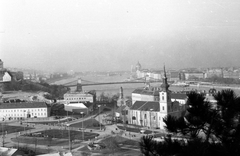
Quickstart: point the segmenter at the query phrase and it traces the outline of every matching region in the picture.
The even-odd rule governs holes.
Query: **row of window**
[[[0,109],[0,112],[28,112],[28,111],[32,112],[36,111],[34,112],[39,111],[46,111],[46,109],[42,108],[44,109],[32,109],[28,110],[20,109],[13,109],[15,110],[11,109]]]
[[[5,114],[2,116],[6,116],[13,117],[11,116],[18,117],[23,117],[29,114]],[[32,113],[32,116],[46,116],[46,113]]]
[[[150,115],[151,117],[151,119],[156,120],[156,116]],[[147,114],[144,114],[144,119],[147,119]],[[136,111],[135,115],[136,117],[138,113]],[[159,117],[159,120],[161,120],[161,117]]]
[[[66,100],[84,100],[88,99],[84,97],[82,98],[66,98]]]

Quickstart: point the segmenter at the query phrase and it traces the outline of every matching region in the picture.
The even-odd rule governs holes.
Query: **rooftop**
[[[187,97],[187,95],[183,93],[171,93],[171,99],[186,99]]]
[[[0,109],[9,109],[24,108],[47,108],[47,104],[44,102],[25,102],[21,103],[0,103]]]
[[[135,89],[132,93],[140,94],[149,95],[159,96],[159,90],[155,89],[157,90],[153,90],[150,88],[151,89],[139,88],[137,89]]]
[[[148,111],[152,110],[153,111],[160,111],[159,106],[159,102],[153,101],[136,101],[131,108],[131,110],[137,110]]]
[[[133,110],[149,111],[160,111],[159,102],[155,101],[136,101],[130,109]],[[175,101],[170,104],[174,105],[179,105],[179,102]]]

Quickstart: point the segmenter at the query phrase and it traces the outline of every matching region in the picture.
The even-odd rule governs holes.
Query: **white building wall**
[[[79,102],[91,102],[92,104],[93,100],[93,95],[89,94],[83,94],[85,93],[81,94],[75,94],[68,93],[64,95],[64,101],[65,99],[66,103]]]
[[[163,119],[168,115],[165,113],[161,113],[160,111],[158,118],[159,116],[158,120],[159,118],[159,125],[160,129],[165,129],[165,122],[164,124]]]
[[[136,101],[141,101],[141,94],[133,93],[132,94],[132,101],[133,105]]]
[[[12,119],[14,120],[22,118],[27,118],[27,116],[29,113],[31,118],[32,118],[36,116],[38,118],[48,117],[48,112],[47,108],[17,108],[15,109],[0,109],[0,118],[1,120],[5,119],[7,120]]]
[[[155,100],[153,95],[146,95],[143,94],[139,96],[141,97],[139,101],[154,101]]]
[[[157,73],[154,73],[153,78],[154,76],[154,79],[160,80],[161,78],[161,74]]]
[[[5,72],[3,78],[3,82],[7,82],[11,81],[12,78],[11,77],[8,72]]]
[[[176,101],[183,105],[186,104],[186,100],[182,99],[171,99],[172,102]]]

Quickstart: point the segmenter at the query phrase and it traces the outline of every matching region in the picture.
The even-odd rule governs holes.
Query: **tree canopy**
[[[174,117],[169,115],[164,119],[166,126],[166,130],[174,135],[180,135],[188,138],[186,143],[181,140],[174,140],[174,137],[166,139],[166,137],[164,142],[157,142],[150,138],[142,138],[140,145],[145,145],[141,146],[141,150],[145,148],[150,146],[155,148],[151,149],[155,153],[145,154],[147,152],[142,151],[145,155],[199,155],[203,156],[218,155],[239,156],[240,154],[240,97],[235,94],[233,90],[223,90],[220,92],[218,92],[213,95],[216,101],[216,105],[206,100],[205,95],[201,93],[193,92],[188,93],[187,108],[187,113],[183,116],[179,118]],[[173,148],[168,148],[174,146]]]
[[[62,99],[64,94],[71,89],[62,85],[49,85],[48,83],[44,82],[37,83],[25,80],[21,80],[23,81],[12,81],[9,83],[4,83],[4,91],[17,91],[19,90],[28,92],[31,91],[40,91],[47,92],[50,94],[46,94],[45,97],[46,98],[51,100],[56,99]]]

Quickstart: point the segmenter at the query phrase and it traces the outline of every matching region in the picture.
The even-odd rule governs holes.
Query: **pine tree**
[[[167,142],[166,138],[164,142],[158,143],[151,140],[149,144],[145,144],[152,147],[151,151],[155,151],[155,153],[145,154],[142,150],[146,148],[143,143],[150,138],[142,138],[140,145],[141,150],[143,154],[147,155],[198,155],[204,156],[217,155],[226,156],[224,155],[239,156],[240,154],[240,97],[236,96],[233,90],[223,90],[213,95],[216,101],[216,105],[213,104],[206,100],[205,95],[200,93],[194,92],[188,93],[187,110],[186,115],[179,118],[174,117],[169,115],[164,120],[166,127],[165,127],[167,131],[172,133],[175,135],[181,135],[188,138],[188,142],[184,143],[180,140],[174,140],[171,137],[172,142],[174,142],[179,146],[174,146],[175,149],[169,148],[171,144]],[[153,146],[150,144],[155,144]],[[162,152],[165,151],[165,154]]]

